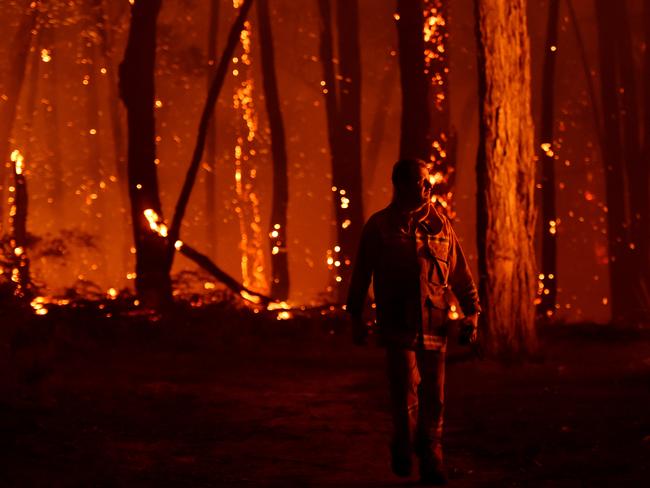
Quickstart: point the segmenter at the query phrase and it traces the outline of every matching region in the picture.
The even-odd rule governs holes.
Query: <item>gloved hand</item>
[[[466,317],[461,321],[458,341],[460,345],[468,345],[473,344],[477,341],[478,319],[478,314],[474,314]]]

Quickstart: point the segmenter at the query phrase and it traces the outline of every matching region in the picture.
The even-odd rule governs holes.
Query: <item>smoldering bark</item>
[[[550,0],[547,24],[547,31],[542,80],[542,103],[540,133],[540,143],[538,147],[538,158],[541,163],[542,205],[542,255],[541,272],[543,276],[542,281],[544,285],[538,310],[541,315],[550,316],[555,313],[555,305],[557,301],[557,282],[558,278],[557,259],[557,237],[555,223],[557,219],[556,210],[555,179],[555,157],[553,153],[555,84],[555,71],[557,55],[558,37],[559,0]],[[547,149],[543,144],[549,144]]]
[[[429,149],[430,154],[428,160],[433,160],[433,172],[442,174],[444,179],[436,183],[432,190],[435,195],[441,196],[443,200],[452,205],[453,201],[450,197],[455,182],[456,168],[457,134],[451,124],[451,103],[449,79],[449,59],[448,24],[450,19],[449,4],[448,0],[428,0],[427,6],[435,5],[437,14],[444,20],[435,27],[436,37],[425,44],[434,54],[432,58],[430,54],[427,63],[425,60],[425,72],[428,84],[428,93],[427,100],[431,108],[430,121],[430,136],[431,145]],[[444,209],[452,218],[454,213],[447,205]],[[438,51],[438,46],[442,46],[442,52]]]
[[[25,75],[32,39],[32,32],[36,24],[37,9],[31,6],[32,2],[26,1],[24,13],[21,17],[20,22],[13,38],[8,65],[8,71],[2,82],[2,92],[4,96],[0,100],[0,160],[7,161],[10,153],[10,140],[17,111],[18,102]],[[0,222],[4,221],[4,213],[2,205],[5,200],[0,193]],[[0,192],[6,187],[6,175],[3,171],[0,180]]]
[[[338,77],[334,66],[333,57],[334,35],[333,37],[331,4],[330,0],[318,0],[321,20],[320,55],[323,72],[324,93],[332,167],[333,200],[336,231],[336,243],[334,247],[341,249],[334,256],[341,266],[333,269],[336,281],[335,301],[345,301],[351,275],[351,259],[359,243],[363,222],[363,203],[361,173],[361,119],[360,115],[361,85],[360,56],[358,25],[358,0],[346,2],[337,0],[337,13],[339,68]]]
[[[271,21],[269,11],[268,0],[258,0],[257,4],[264,94],[271,136],[271,149],[273,169],[273,191],[271,215],[269,230],[271,253],[271,296],[278,300],[287,300],[289,293],[289,276],[287,246],[287,214],[289,194],[288,187],[288,172],[286,140],[275,69],[275,59]]]
[[[27,182],[22,170],[19,170],[16,161],[13,165],[14,188],[13,203],[13,216],[11,217],[15,254],[14,258],[16,262],[19,273],[19,283],[23,294],[28,293],[31,282],[29,262],[27,252],[28,236],[27,231],[28,203]]]
[[[530,52],[526,18],[526,0],[475,0],[476,28],[478,50],[480,137],[477,165],[477,230],[481,301],[484,312],[481,317],[489,351],[500,356],[516,356],[533,352],[537,346],[534,303],[536,284],[535,256],[533,247],[535,216],[534,196],[535,174],[533,141],[534,131],[530,106]]]
[[[423,0],[397,0],[397,13],[399,17],[397,21],[398,46],[402,99],[401,132],[399,159],[418,158],[428,162],[430,154],[431,143],[430,136],[430,113],[428,101],[428,81],[424,71],[423,5]]]
[[[162,217],[156,166],[154,161],[156,157],[155,137],[154,102],[155,97],[154,76],[156,41],[156,23],[162,0],[136,0],[131,10],[131,22],[124,59],[119,68],[119,91],[127,111],[128,141],[128,182],[136,255],[136,290],[143,304],[149,307],[158,308],[166,306],[172,299],[169,261],[167,242],[151,230],[144,214],[145,209],[151,209]]]

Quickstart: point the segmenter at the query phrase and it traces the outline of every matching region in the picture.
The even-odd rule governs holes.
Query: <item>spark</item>
[[[41,50],[41,58],[44,63],[49,63],[52,59],[51,55],[51,51],[45,48],[44,48],[42,49]]]

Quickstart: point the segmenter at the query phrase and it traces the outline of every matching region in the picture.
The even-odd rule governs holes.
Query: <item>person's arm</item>
[[[459,241],[452,227],[450,234],[450,243],[451,251],[450,263],[452,266],[449,273],[449,283],[454,293],[457,297],[461,308],[465,316],[469,317],[478,315],[481,310],[479,302],[479,294],[466,259]]]
[[[464,345],[476,342],[478,332],[478,316],[481,310],[479,302],[479,294],[471,274],[470,269],[465,257],[461,245],[452,227],[450,234],[451,238],[451,254],[449,262],[453,265],[449,277],[449,282],[455,295],[457,296],[461,308],[465,317],[459,338],[459,342]]]
[[[353,339],[355,343],[362,344],[365,340],[367,333],[367,329],[363,320],[363,312],[369,286],[371,281],[375,259],[376,247],[378,243],[379,233],[373,220],[371,219],[363,227],[361,239],[356,257],[354,261],[354,266],[347,299],[346,310],[351,314],[353,330]]]

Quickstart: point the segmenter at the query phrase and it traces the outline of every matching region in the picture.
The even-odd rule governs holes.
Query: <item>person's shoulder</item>
[[[371,224],[369,225],[374,225],[379,224],[384,221],[388,219],[391,213],[391,207],[390,205],[372,214],[367,220],[366,225]]]

